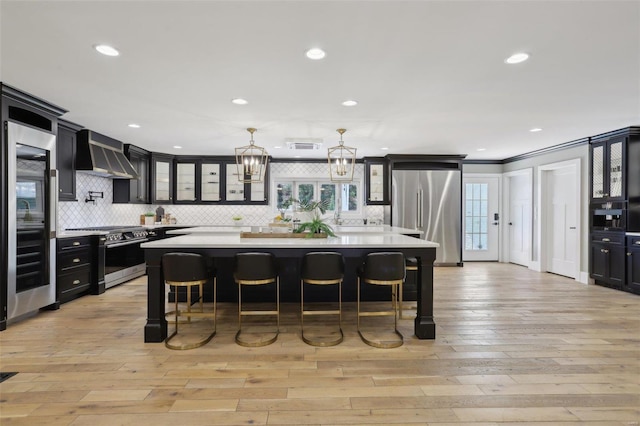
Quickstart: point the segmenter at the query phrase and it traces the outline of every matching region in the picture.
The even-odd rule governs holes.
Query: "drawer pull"
[[[81,243],[77,241],[75,241],[71,244],[74,246],[79,246]]]
[[[636,241],[635,240],[634,245],[640,245],[640,240]]]
[[[605,242],[609,242],[612,241],[608,238],[602,238],[602,241]]]
[[[630,252],[625,253],[628,255],[626,256],[630,256],[628,257],[632,256],[632,253]]]
[[[75,258],[71,261],[74,263],[78,263],[80,262],[80,258]]]
[[[72,282],[73,285],[77,285],[80,284],[81,281],[77,279]]]

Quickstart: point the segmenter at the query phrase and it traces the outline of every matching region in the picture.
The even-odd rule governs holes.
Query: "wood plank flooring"
[[[0,370],[20,372],[0,385],[0,424],[5,425],[251,425],[516,425],[638,425],[640,421],[640,297],[597,286],[588,286],[560,276],[537,273],[518,266],[493,263],[466,263],[463,268],[435,268],[435,315],[438,337],[432,341],[413,338],[413,320],[399,321],[406,344],[393,350],[375,349],[364,344],[356,334],[354,304],[347,304],[343,320],[345,341],[336,347],[320,348],[308,346],[300,340],[298,305],[284,304],[280,337],[274,345],[250,349],[234,344],[237,321],[236,305],[221,304],[217,336],[205,346],[187,351],[168,350],[163,344],[144,344],[142,335],[146,317],[146,277],[137,279],[96,296],[87,296],[63,305],[59,311],[42,312],[0,332]]]

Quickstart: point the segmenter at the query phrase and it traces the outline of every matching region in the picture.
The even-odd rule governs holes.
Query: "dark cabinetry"
[[[113,179],[113,203],[150,204],[150,169],[151,153],[133,145],[125,144],[124,149],[125,155],[129,160],[137,173],[137,178],[128,180],[118,179]]]
[[[388,162],[383,158],[365,158],[365,176],[366,188],[365,190],[366,204],[371,205],[386,205],[390,203],[389,188]]]
[[[91,236],[81,236],[83,237],[63,238],[57,239],[57,290],[58,300],[62,303],[67,302],[83,294],[88,293],[91,288],[92,280],[92,274],[91,265],[92,255]]]
[[[59,201],[76,201],[76,175],[75,162],[77,141],[76,140],[76,132],[82,129],[82,127],[73,123],[60,119],[58,121],[58,131],[56,147],[57,147],[57,164],[58,174],[59,196]]]
[[[625,183],[626,173],[626,138],[622,135],[602,139],[600,138],[594,138],[591,143],[591,171],[590,192],[592,201],[596,202],[606,200],[616,200],[620,201],[626,199],[626,187]]]
[[[622,290],[625,278],[625,268],[626,259],[624,234],[620,233],[600,232],[593,232],[591,235],[590,250],[591,277],[599,284]]]
[[[625,290],[636,294],[640,294],[640,236],[627,236],[627,243],[626,259],[627,267],[627,278],[625,284]]]
[[[151,156],[151,178],[150,182],[151,188],[151,203],[173,203],[173,184],[174,176],[173,161],[174,157],[173,156],[154,153]]]

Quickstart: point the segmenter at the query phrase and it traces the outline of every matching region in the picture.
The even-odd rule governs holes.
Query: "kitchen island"
[[[258,251],[272,253],[279,259],[297,259],[297,264],[306,253],[316,251],[333,251],[341,253],[344,257],[347,265],[343,290],[348,287],[355,288],[356,267],[367,253],[386,251],[398,251],[409,257],[414,257],[418,260],[417,283],[417,312],[414,324],[415,335],[421,339],[435,339],[435,324],[433,318],[433,264],[439,244],[399,234],[355,234],[323,239],[291,238],[241,238],[239,234],[189,234],[141,244],[145,254],[148,279],[148,312],[144,335],[144,342],[163,342],[167,335],[167,322],[165,318],[165,286],[161,263],[162,254],[173,252],[184,252],[199,253],[213,258],[217,267],[228,268],[234,255],[238,253]],[[227,275],[226,279],[218,279],[218,290],[231,287],[235,289],[235,284]]]

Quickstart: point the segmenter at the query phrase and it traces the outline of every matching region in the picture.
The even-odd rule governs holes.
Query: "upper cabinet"
[[[365,158],[366,200],[366,204],[371,205],[386,205],[390,203],[388,177],[388,164],[386,160],[382,158]]]
[[[225,201],[229,203],[238,204],[268,204],[267,188],[269,177],[268,165],[262,182],[254,182],[250,183],[242,181],[238,173],[238,169],[235,161],[226,161],[223,165],[225,169],[225,187]]]
[[[615,136],[602,140],[594,139],[591,143],[591,197],[592,201],[621,201],[626,200],[626,136]]]
[[[170,203],[181,204],[267,204],[268,200],[267,194],[268,174],[263,182],[245,183],[238,178],[236,163],[227,157],[205,157],[197,159],[183,156],[173,158],[172,178],[172,195]],[[156,161],[156,170],[160,170],[158,166]],[[161,174],[160,179],[164,178]]]
[[[134,179],[113,179],[113,203],[150,204],[150,187],[149,178],[151,153],[133,145],[124,145],[124,151],[125,155],[129,160],[137,173],[138,177]]]
[[[151,194],[152,196],[151,203],[173,203],[173,181],[174,177],[173,160],[174,156],[153,153],[151,157]]]
[[[76,201],[76,175],[75,162],[77,142],[75,133],[83,127],[59,118],[58,122],[57,151],[56,163],[57,161],[59,191],[58,195],[59,201]]]

